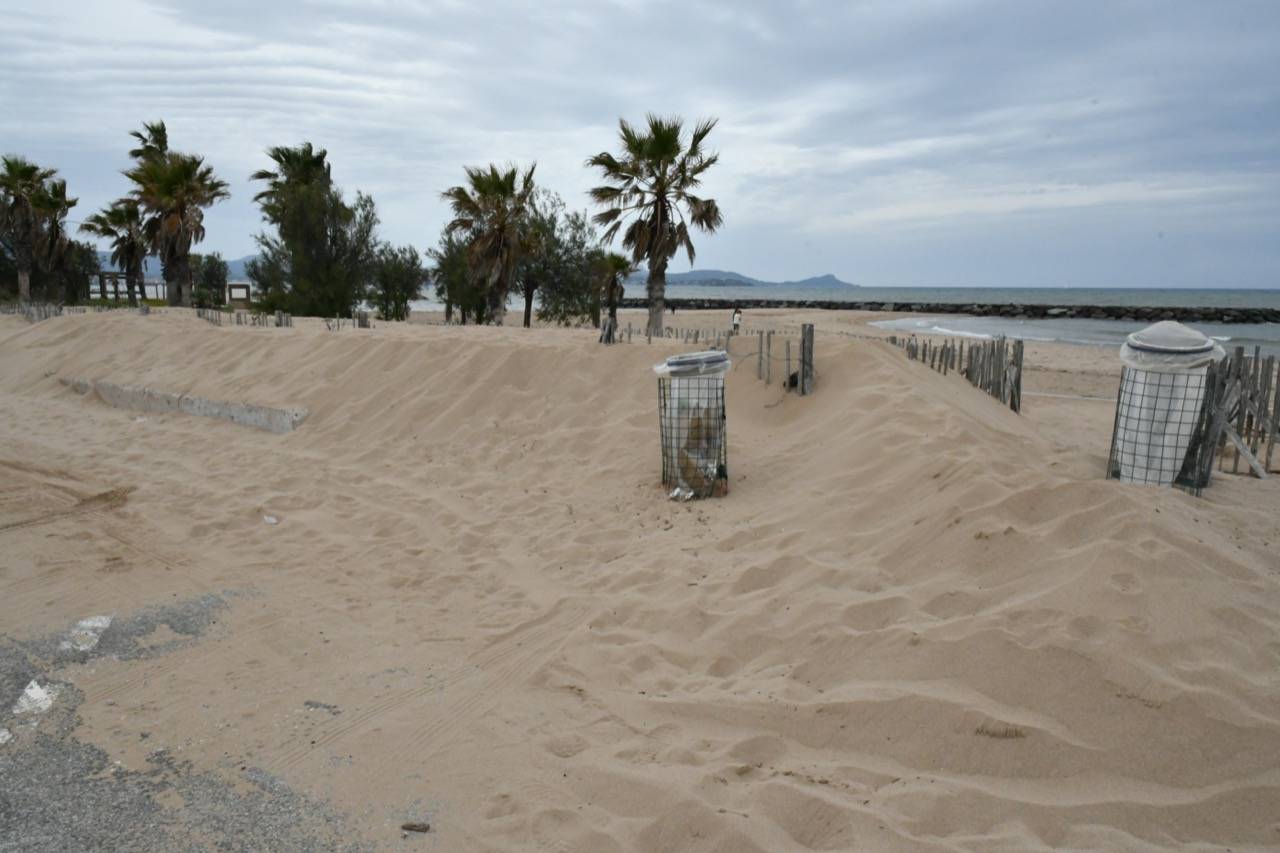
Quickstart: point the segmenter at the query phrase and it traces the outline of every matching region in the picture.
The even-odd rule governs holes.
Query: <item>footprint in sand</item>
[[[1135,575],[1127,572],[1114,574],[1110,577],[1108,582],[1110,586],[1123,593],[1130,594],[1135,594],[1142,591],[1141,583]]]
[[[560,735],[553,737],[546,742],[545,747],[549,752],[561,758],[570,758],[584,751],[588,745],[587,741],[580,736],[572,734],[568,735]]]

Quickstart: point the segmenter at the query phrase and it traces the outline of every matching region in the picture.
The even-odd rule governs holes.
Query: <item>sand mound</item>
[[[252,591],[231,605],[222,633],[180,653],[181,661],[122,662],[79,674],[84,734],[124,762],[137,757],[137,728],[185,745],[185,756],[207,768],[258,767],[345,810],[371,841],[391,843],[401,820],[428,815],[442,849],[687,850],[1263,847],[1280,844],[1280,492],[1270,483],[1215,485],[1206,498],[1100,481],[1106,435],[1069,442],[873,342],[820,338],[817,395],[800,399],[758,382],[749,358],[728,377],[730,497],[685,505],[665,501],[658,479],[656,393],[650,367],[675,345],[597,347],[590,332],[395,326],[330,333],[312,321],[287,329],[215,328],[176,312],[158,316],[67,317],[0,332],[5,494],[45,495],[75,479],[90,495],[136,485],[126,505],[94,516],[79,547],[101,562],[113,548],[136,566],[129,574],[65,571],[68,544],[47,534],[85,521],[65,514],[0,532],[13,561],[0,574],[0,621],[25,632],[210,589]],[[306,407],[312,414],[296,432],[278,436],[176,413],[137,417],[61,388],[57,375],[153,387],[240,403]],[[125,686],[144,712],[123,722],[106,701]]]

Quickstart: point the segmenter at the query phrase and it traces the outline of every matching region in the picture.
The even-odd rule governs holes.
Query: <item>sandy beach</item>
[[[592,330],[387,324],[334,332],[307,318],[290,328],[218,327],[176,310],[0,321],[0,731],[0,823],[41,844],[93,846],[470,851],[1107,850],[1256,850],[1280,848],[1280,483],[1218,473],[1203,497],[1103,480],[1120,362],[1111,350],[1028,343],[1024,414],[1017,415],[958,380],[909,361],[857,312],[750,312],[727,383],[730,491],[725,499],[671,503],[660,486],[654,362],[690,348],[671,340],[600,347]],[[310,410],[297,430],[281,435],[208,418],[114,408],[58,380],[102,380],[224,400]],[[803,398],[755,379],[753,331],[817,323],[817,393]],[[668,321],[681,328],[723,328],[728,315],[681,312]],[[51,699],[22,706],[32,680]]]

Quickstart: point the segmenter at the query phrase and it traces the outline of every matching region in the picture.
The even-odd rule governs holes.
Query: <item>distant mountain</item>
[[[793,281],[773,282],[754,278],[730,271],[712,270],[692,270],[687,272],[667,273],[667,283],[689,286],[722,287],[759,287],[776,288],[785,287],[808,288],[826,288],[857,287],[857,285],[840,280],[836,276],[829,274]],[[630,283],[643,283],[647,278],[647,272],[642,270],[631,277]]]
[[[832,274],[825,274],[823,275],[804,279],[797,281],[788,281],[780,283],[778,286],[790,287],[825,288],[850,287],[858,287],[858,285],[841,280]]]
[[[227,259],[228,269],[228,281],[248,281],[248,277],[245,268],[248,261],[253,260],[259,256],[256,255],[250,255],[235,259]]]
[[[245,266],[248,261],[257,257],[255,254],[235,259],[225,259],[228,265],[228,280],[234,282],[242,282],[248,280]],[[155,256],[148,256],[145,277],[149,280],[161,279],[162,275],[159,258]],[[105,271],[110,271],[115,269],[110,256],[110,252],[99,250],[97,254],[101,268]]]
[[[692,270],[684,273],[668,273],[667,278],[668,283],[679,284],[721,286],[728,284],[739,286],[754,286],[769,283],[730,271],[712,270]],[[643,271],[637,276],[642,279],[647,278],[647,272]]]

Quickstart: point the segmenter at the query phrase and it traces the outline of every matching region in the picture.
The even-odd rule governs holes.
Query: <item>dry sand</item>
[[[1029,347],[1026,413],[1019,418],[954,378],[933,374],[885,344],[834,333],[873,334],[861,315],[818,313],[818,393],[804,399],[758,383],[749,357],[728,377],[730,497],[686,504],[668,503],[659,484],[653,363],[684,348],[674,342],[597,347],[592,331],[383,324],[371,330],[217,328],[177,312],[62,317],[33,326],[0,317],[0,633],[20,643],[68,633],[80,620],[215,596],[220,604],[206,630],[190,641],[163,623],[137,641],[165,652],[70,659],[49,674],[80,699],[74,737],[141,771],[160,749],[235,787],[265,776],[337,812],[353,845],[393,849],[611,851],[1169,849],[1259,849],[1280,847],[1280,482],[1219,475],[1204,497],[1102,481],[1117,376],[1112,354],[1077,347]],[[181,414],[141,415],[74,394],[57,377],[96,379],[312,411],[300,430],[283,436]],[[43,724],[22,723],[1,751],[25,748]],[[796,312],[751,312],[750,324],[793,325]],[[401,835],[406,820],[429,821],[430,833]],[[681,312],[677,326],[714,323]],[[201,809],[177,797],[163,809]]]

